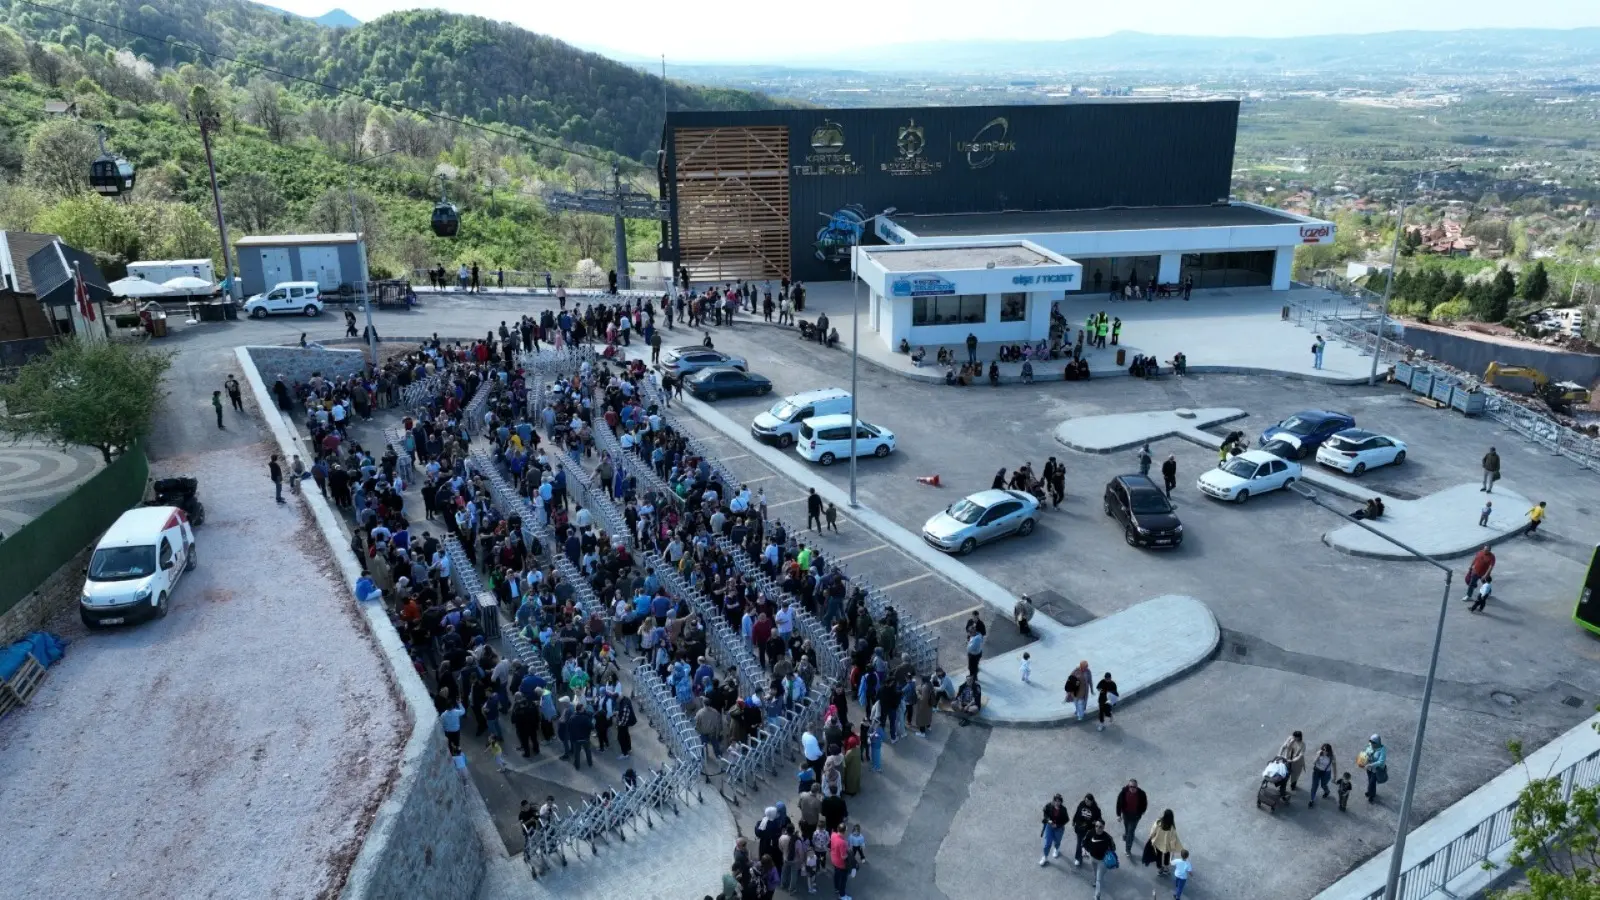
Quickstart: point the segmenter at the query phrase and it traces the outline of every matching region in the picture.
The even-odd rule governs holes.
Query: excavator
[[[1530,391],[1521,391],[1501,383],[1500,379],[1507,378],[1524,379],[1532,384],[1532,393],[1538,396],[1555,412],[1569,414],[1572,406],[1589,404],[1591,397],[1590,391],[1581,385],[1570,381],[1552,383],[1547,375],[1532,366],[1504,365],[1492,361],[1487,368],[1482,379],[1485,384],[1525,393]]]

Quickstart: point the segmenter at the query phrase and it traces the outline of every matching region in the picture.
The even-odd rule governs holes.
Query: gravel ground
[[[89,634],[72,617],[53,626],[74,640],[63,661],[52,669],[31,707],[0,728],[0,820],[6,823],[0,858],[9,896],[45,896],[66,890],[99,897],[333,897],[340,890],[374,813],[395,774],[408,725],[385,663],[301,505],[275,506],[265,472],[266,444],[165,460],[162,471],[196,474],[209,515],[197,534],[199,566],[178,585],[167,619]]]

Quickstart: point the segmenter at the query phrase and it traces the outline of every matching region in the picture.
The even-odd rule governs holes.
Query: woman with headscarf
[[[1387,751],[1378,734],[1373,734],[1369,739],[1368,746],[1358,755],[1357,764],[1365,769],[1367,777],[1366,797],[1370,803],[1375,802],[1377,794],[1377,785],[1387,782]]]
[[[758,855],[775,859],[779,858],[778,847],[778,838],[782,834],[776,807],[766,807],[763,818],[755,825],[754,834],[758,842],[757,851]]]
[[[1176,831],[1175,820],[1172,810],[1166,809],[1152,826],[1142,857],[1143,864],[1148,865],[1153,862],[1157,865],[1158,873],[1163,876],[1168,874],[1174,856],[1181,856],[1184,849]]]
[[[845,740],[845,752],[842,765],[843,773],[843,794],[850,796],[854,796],[859,793],[861,783],[862,753],[860,741],[856,735],[852,734]]]
[[[918,735],[926,736],[931,726],[933,712],[935,692],[931,680],[924,676],[916,687],[916,702],[913,710],[912,725]]]
[[[844,786],[842,767],[839,757],[828,757],[821,780],[822,791],[825,799],[829,797],[836,797],[842,795]]]

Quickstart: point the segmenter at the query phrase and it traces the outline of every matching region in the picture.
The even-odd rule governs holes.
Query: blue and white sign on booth
[[[895,277],[891,283],[891,296],[896,297],[921,297],[954,295],[956,291],[955,283],[936,275],[905,275]]]

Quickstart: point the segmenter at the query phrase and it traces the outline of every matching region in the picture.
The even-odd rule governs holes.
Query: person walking
[[[975,683],[978,679],[980,663],[986,636],[984,631],[970,630],[966,651],[967,655],[967,665],[970,677]]]
[[[244,411],[242,400],[242,391],[239,381],[230,373],[225,380],[224,390],[229,398],[232,407],[234,411],[240,412]]]
[[[1097,696],[1098,716],[1097,731],[1104,731],[1106,727],[1113,719],[1113,707],[1119,699],[1117,683],[1113,680],[1111,673],[1106,672],[1096,686]]]
[[[1152,465],[1152,455],[1148,443],[1141,447],[1137,457],[1140,474],[1147,477]]]
[[[1078,667],[1070,673],[1065,684],[1065,695],[1064,702],[1072,702],[1074,706],[1076,719],[1081,722],[1087,713],[1087,700],[1093,679],[1087,661],[1080,661]]]
[[[659,331],[652,331],[649,342],[651,349],[651,362],[653,366],[659,364],[660,353],[662,341],[661,336]]]
[[[829,502],[825,508],[824,513],[827,529],[835,533],[839,531],[837,525],[838,511],[835,504]]]
[[[1378,734],[1372,734],[1368,744],[1358,757],[1358,766],[1364,768],[1367,776],[1366,797],[1371,804],[1377,799],[1377,787],[1388,780],[1387,769],[1387,751]]]
[[[1177,466],[1175,454],[1170,454],[1163,463],[1161,469],[1166,497],[1170,501],[1172,492],[1176,486]]]
[[[1475,554],[1464,577],[1467,593],[1463,600],[1472,600],[1473,592],[1479,582],[1491,575],[1497,560],[1489,545],[1485,544]]]
[[[1313,360],[1313,368],[1319,370],[1323,368],[1323,361],[1326,343],[1321,335],[1317,334],[1312,346]]]
[[[212,403],[215,413],[217,428],[224,431],[223,415],[222,390],[213,391]]]
[[[1082,857],[1086,839],[1093,833],[1095,825],[1101,822],[1103,817],[1093,794],[1086,794],[1073,812],[1072,825],[1075,836],[1074,867],[1082,867]]]
[[[1529,536],[1535,534],[1542,523],[1546,513],[1547,502],[1542,500],[1527,512],[1528,520],[1529,520],[1524,533]]]
[[[1059,858],[1061,841],[1071,817],[1065,807],[1062,795],[1057,793],[1043,809],[1042,816],[1042,848],[1039,863],[1041,867],[1047,865],[1049,857]]]
[[[1501,463],[1496,447],[1491,446],[1482,459],[1483,479],[1480,491],[1492,494],[1492,486],[1500,479]]]
[[[1305,769],[1305,745],[1302,732],[1296,730],[1284,741],[1279,750],[1279,754],[1289,766],[1289,790],[1298,790],[1298,781]]]
[[[1337,764],[1333,749],[1329,743],[1325,743],[1320,746],[1317,757],[1313,761],[1311,767],[1311,797],[1308,807],[1314,807],[1319,789],[1323,798],[1327,799],[1330,795],[1329,791],[1332,780],[1337,770]]]
[[[1481,510],[1478,521],[1479,527],[1488,527],[1493,510],[1493,501],[1485,501],[1485,504]]]
[[[1152,825],[1143,856],[1144,865],[1156,863],[1158,875],[1165,876],[1169,873],[1173,857],[1182,853],[1184,848],[1176,830],[1174,812],[1170,809],[1165,809],[1158,820]]]
[[[298,454],[293,454],[289,469],[288,477],[291,493],[298,495],[301,491],[301,486],[306,470],[305,464]]]
[[[1492,592],[1492,577],[1486,576],[1478,585],[1472,595],[1473,603],[1469,608],[1469,612],[1476,613],[1482,613]]]
[[[1148,808],[1148,796],[1138,785],[1136,780],[1130,779],[1125,787],[1118,794],[1115,804],[1115,814],[1118,820],[1122,822],[1125,851],[1131,859],[1133,853],[1132,844],[1135,837],[1138,823]]]
[[[278,454],[272,454],[269,461],[269,476],[274,485],[275,499],[278,504],[286,503],[282,495],[283,481],[283,473]]]
[[[978,360],[977,356],[978,340],[974,333],[969,332],[965,339],[965,343],[967,350],[969,364],[977,364]]]
[[[461,720],[465,713],[465,709],[460,702],[456,701],[453,706],[442,710],[439,714],[442,729],[446,739],[451,755],[460,753]]]
[[[1083,845],[1093,860],[1095,871],[1095,881],[1094,900],[1100,900],[1104,879],[1104,873],[1110,869],[1118,867],[1119,863],[1115,856],[1115,841],[1104,829],[1104,823],[1098,820],[1094,822],[1092,831],[1084,840]]]
[[[829,861],[833,869],[834,887],[838,900],[852,900],[847,890],[852,869],[849,846],[844,824],[840,823],[833,830],[829,840]]]
[[[822,513],[823,509],[823,500],[817,493],[815,488],[810,488],[807,497],[807,528],[820,533],[823,527]]]

